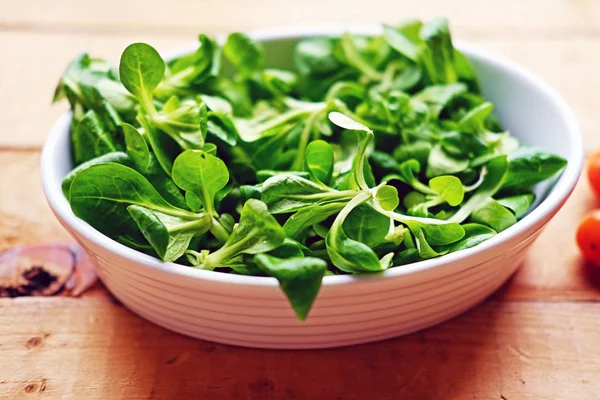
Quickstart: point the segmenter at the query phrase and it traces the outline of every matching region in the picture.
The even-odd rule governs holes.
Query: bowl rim
[[[575,187],[582,169],[584,158],[582,137],[575,114],[557,91],[539,77],[514,62],[471,43],[455,40],[455,46],[469,56],[519,76],[536,87],[559,109],[567,125],[567,133],[573,146],[571,152],[567,157],[568,164],[556,181],[545,199],[525,217],[512,226],[486,241],[476,246],[439,257],[388,269],[377,274],[324,276],[322,286],[343,285],[371,281],[375,282],[419,273],[474,258],[531,229],[551,218],[560,209]],[[51,129],[42,150],[41,159],[41,176],[43,189],[49,205],[59,220],[77,234],[105,250],[145,267],[183,277],[218,283],[224,283],[237,285],[270,287],[278,286],[278,282],[274,277],[246,276],[192,268],[174,263],[167,263],[121,244],[98,231],[74,215],[61,189],[61,178],[56,177],[54,160],[64,151],[56,146],[69,129],[71,112],[67,111],[59,117]],[[320,36],[338,36],[347,31],[355,34],[376,35],[382,31],[380,26],[355,24],[318,27],[291,27],[248,31],[249,36],[258,41],[264,41],[282,39],[297,39]],[[161,54],[167,59],[194,51],[197,44],[191,43]],[[224,42],[225,36],[221,35],[216,37],[220,44]]]

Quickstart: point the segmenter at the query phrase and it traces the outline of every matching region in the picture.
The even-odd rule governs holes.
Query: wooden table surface
[[[501,290],[475,309],[442,325],[394,340],[346,348],[315,351],[270,351],[238,348],[193,340],[152,325],[118,304],[100,284],[81,297],[0,299],[0,398],[125,399],[427,399],[600,399],[600,271],[581,263],[573,238],[576,225],[583,213],[597,205],[583,179],[571,199],[538,240],[519,272]],[[39,155],[45,136],[56,117],[66,109],[66,104],[50,106],[54,86],[70,59],[83,50],[116,62],[123,48],[132,41],[147,41],[162,50],[194,40],[196,32],[221,33],[236,30],[311,24],[396,22],[409,17],[449,16],[456,38],[472,41],[515,60],[536,73],[560,91],[575,110],[581,124],[587,152],[600,147],[599,121],[600,107],[600,0],[384,1],[305,0],[296,2],[279,1],[183,0],[157,1],[129,0],[80,1],[58,0],[0,1],[0,251],[14,246],[71,240],[47,208],[39,181]]]

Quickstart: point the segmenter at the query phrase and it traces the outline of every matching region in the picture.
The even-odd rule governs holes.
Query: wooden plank
[[[65,242],[70,240],[69,236],[53,216],[46,202],[41,185],[39,171],[39,153],[19,152],[0,152],[0,168],[2,172],[0,182],[0,251],[19,245],[31,245],[49,242]]]
[[[61,112],[66,109],[66,104],[50,105],[53,90],[65,67],[75,55],[87,50],[95,55],[107,58],[116,64],[123,49],[130,43],[136,41],[147,41],[161,50],[167,50],[194,41],[194,35],[165,36],[143,33],[120,35],[108,35],[82,34],[75,36],[68,34],[12,33],[0,33],[0,53],[5,54],[20,54],[9,62],[0,63],[0,76],[13,78],[0,80],[0,91],[5,95],[0,98],[0,106],[3,110],[3,128],[0,132],[0,148],[40,148],[51,126]],[[587,148],[600,147],[600,135],[596,135],[596,93],[600,93],[600,75],[595,72],[600,59],[600,39],[533,39],[517,41],[483,38],[472,33],[459,38],[472,41],[515,60],[539,75],[561,92],[579,117],[584,135]]]
[[[99,399],[112,398],[149,399],[193,398],[198,399],[329,399],[360,400],[370,398],[377,392],[377,399],[547,399],[596,399],[600,389],[600,348],[596,345],[600,339],[599,303],[515,303],[490,301],[445,324],[402,338],[348,348],[314,351],[269,351],[239,348],[188,339],[148,323],[109,301],[100,299],[78,300],[58,298],[41,300],[35,299],[0,300],[0,398],[30,398]]]
[[[142,0],[110,0],[89,4],[85,2],[32,0],[27,2],[14,2],[3,8],[0,23],[5,29],[43,29],[52,31],[76,28],[81,31],[99,31],[122,32],[134,30],[153,30],[168,34],[174,32],[195,32],[199,30],[210,32],[249,29],[276,26],[341,23],[372,23],[385,22],[394,23],[404,19],[418,17],[426,19],[441,15],[447,16],[457,27],[474,28],[487,34],[492,32],[503,37],[510,35],[519,38],[524,31],[539,34],[560,30],[578,33],[597,34],[600,23],[600,4],[594,1],[544,0],[494,0],[482,2],[467,0],[454,1],[438,0],[423,2],[392,2],[384,0],[373,0],[366,6],[362,2],[308,0],[293,3],[274,0],[255,0],[250,7],[243,5],[237,0],[220,0],[155,2],[150,5]]]

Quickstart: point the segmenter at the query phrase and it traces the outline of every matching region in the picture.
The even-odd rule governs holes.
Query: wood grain
[[[39,152],[12,152],[0,151],[0,203],[0,251],[19,245],[31,245],[49,242],[63,242],[70,241],[69,236],[55,219],[46,202],[41,185],[39,170]]]
[[[189,339],[150,324],[108,300],[98,299],[78,300],[62,299],[22,299],[0,302],[0,325],[2,329],[0,398],[26,398],[97,399],[123,398],[132,399],[371,399],[497,399],[594,400],[600,390],[600,349],[597,345],[600,338],[599,304],[488,302],[470,312],[443,325],[398,339],[347,348],[315,351],[269,351],[238,348]]]
[[[209,32],[250,29],[274,26],[341,23],[375,23],[384,22],[395,23],[404,19],[417,17],[426,18],[442,15],[448,17],[455,26],[475,29],[486,35],[493,34],[504,37],[508,35],[518,38],[526,31],[543,37],[548,33],[578,33],[597,34],[600,26],[600,3],[592,0],[517,0],[463,1],[437,0],[414,2],[392,2],[385,0],[372,0],[367,4],[363,2],[308,0],[297,2],[266,0],[254,0],[251,5],[239,0],[182,0],[175,2],[154,2],[150,4],[143,0],[108,0],[100,2],[76,2],[68,0],[31,0],[26,2],[11,2],[9,7],[4,7],[0,20],[5,29],[32,30],[38,29],[57,30],[70,30],[116,32],[147,30],[152,30],[167,34],[175,32],[195,33],[199,30]]]

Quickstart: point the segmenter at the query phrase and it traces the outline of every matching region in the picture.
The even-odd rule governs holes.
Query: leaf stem
[[[210,221],[205,214],[202,218],[195,220],[179,224],[169,229],[168,230],[169,234],[179,232],[199,230],[204,230],[199,228],[205,228]]]
[[[380,205],[375,202],[371,202],[371,205],[380,213],[389,217],[396,221],[401,223],[405,223],[405,221],[416,222],[428,225],[445,225],[451,223],[451,222],[444,220],[440,220],[432,218],[426,218],[410,216],[398,213],[391,211],[387,211],[383,209]]]
[[[365,155],[367,147],[369,143],[373,136],[373,132],[366,132],[365,138],[361,144],[357,154],[357,163],[355,171],[356,175],[357,182],[360,188],[365,191],[369,191],[369,187],[366,182],[364,174],[364,169]]]
[[[323,112],[326,111],[326,107],[313,113],[308,117],[302,130],[298,147],[298,151],[290,169],[296,171],[301,171],[303,166],[306,150],[310,137],[311,132],[314,124],[318,117],[320,117]]]
[[[210,231],[221,244],[222,244],[226,243],[229,238],[230,235],[217,218],[213,217],[212,218],[212,224],[210,230]]]
[[[213,253],[209,254],[205,259],[203,264],[205,269],[209,269],[212,270],[216,266],[224,264],[233,255],[237,255],[244,247],[246,243],[252,239],[255,233],[256,229],[251,229],[245,237],[240,241],[229,244],[227,242],[218,250]]]

